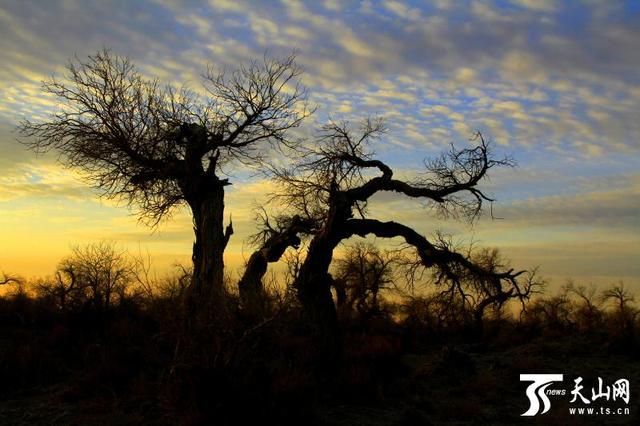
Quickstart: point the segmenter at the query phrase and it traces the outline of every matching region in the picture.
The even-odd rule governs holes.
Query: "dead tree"
[[[40,294],[49,299],[53,300],[56,306],[62,310],[67,310],[71,305],[81,303],[85,298],[85,288],[81,287],[78,281],[76,267],[69,257],[60,262],[54,276],[53,281],[46,280],[38,285],[38,290]]]
[[[287,131],[298,126],[311,112],[307,106],[305,89],[296,82],[301,70],[296,64],[293,56],[280,60],[265,58],[227,73],[208,70],[204,77],[205,96],[199,96],[185,88],[179,89],[142,76],[128,59],[105,50],[89,57],[87,61],[71,63],[63,80],[53,78],[44,84],[43,91],[56,97],[61,106],[43,122],[24,121],[19,128],[27,146],[36,151],[56,151],[65,165],[80,170],[106,196],[122,200],[139,208],[142,218],[155,226],[178,205],[187,204],[192,212],[195,240],[192,254],[194,270],[188,298],[192,308],[217,303],[223,299],[223,254],[233,230],[231,223],[224,227],[224,188],[231,184],[224,171],[240,162],[244,164],[261,164],[266,149],[295,144]]]
[[[633,294],[625,287],[622,281],[617,284],[610,287],[602,292],[601,298],[604,303],[611,302],[614,306],[614,317],[621,330],[628,333],[633,331],[636,319],[640,313],[640,311],[634,307],[635,298]]]
[[[601,324],[603,319],[602,300],[598,300],[598,289],[593,283],[588,287],[584,285],[576,285],[573,280],[568,280],[563,287],[563,291],[577,299],[576,306],[574,310],[575,322],[583,331],[593,331],[598,329]]]
[[[115,302],[122,303],[127,294],[127,290],[133,285],[135,276],[135,262],[126,252],[118,250],[114,244],[106,242],[100,242],[82,246],[74,247],[71,255],[63,259],[58,266],[53,282],[42,283],[39,287],[39,291],[44,295],[53,299],[60,309],[78,308],[83,306],[99,313],[108,312],[113,306]]]
[[[631,292],[625,288],[623,281],[618,284],[614,285],[607,289],[603,291],[601,297],[603,302],[612,301],[617,310],[620,314],[625,315],[630,308],[630,305],[634,304],[635,298]]]
[[[473,325],[478,332],[482,333],[486,313],[489,308],[499,312],[509,300],[515,300],[520,302],[522,310],[526,308],[525,303],[535,294],[540,293],[546,282],[537,276],[536,269],[515,272],[502,257],[498,249],[494,248],[490,249],[484,248],[477,250],[470,248],[465,255],[477,268],[466,267],[456,271],[455,277],[450,277],[446,280],[439,281],[437,284],[449,283],[442,292],[449,299],[458,296],[463,306],[471,310],[473,321]],[[440,245],[451,251],[451,241],[439,237]]]
[[[282,217],[276,218],[276,224],[272,226],[265,211],[262,217],[262,231],[253,236],[253,243],[259,247],[250,257],[238,285],[241,303],[244,312],[250,316],[256,318],[262,316],[264,312],[266,299],[264,292],[263,278],[267,271],[268,263],[277,262],[289,247],[298,248],[301,242],[300,234],[309,234],[313,232],[315,224],[312,220],[297,215],[292,217]]]
[[[22,279],[16,276],[8,274],[1,272],[0,275],[0,285],[16,284],[20,284],[22,283]]]
[[[392,283],[392,265],[395,260],[394,256],[380,250],[372,244],[358,243],[348,248],[342,257],[335,259],[334,278],[332,285],[336,293],[336,303],[338,311],[348,317],[355,313],[364,318],[380,313],[379,293]]]
[[[499,292],[510,296],[520,292],[518,278],[522,273],[511,270],[491,270],[473,262],[469,257],[432,242],[408,226],[393,221],[385,222],[368,217],[367,203],[374,194],[385,191],[396,193],[425,202],[443,216],[463,218],[472,221],[480,215],[484,203],[494,200],[477,187],[491,169],[498,166],[513,166],[512,159],[494,159],[489,146],[480,133],[475,135],[476,146],[460,149],[452,147],[448,152],[433,160],[425,161],[425,173],[411,181],[396,179],[390,166],[374,157],[367,144],[385,133],[382,121],[368,119],[356,133],[346,122],[325,125],[316,143],[304,149],[298,163],[291,168],[272,170],[282,189],[274,198],[298,214],[312,219],[318,226],[310,241],[306,257],[294,284],[300,300],[316,332],[326,336],[336,331],[336,311],[330,288],[332,278],[329,273],[334,251],[338,244],[353,236],[375,235],[380,238],[403,238],[407,244],[414,248],[421,265],[426,268],[434,268],[441,280],[453,283],[453,289],[461,289],[462,277],[473,277],[494,286],[514,288],[513,294],[507,288]]]

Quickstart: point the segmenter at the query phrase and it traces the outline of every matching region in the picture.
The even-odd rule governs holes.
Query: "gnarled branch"
[[[12,283],[16,284],[20,284],[22,283],[22,279],[18,277],[13,275],[9,275],[3,272],[1,273],[0,274],[0,285],[7,285]]]
[[[474,262],[471,256],[462,254],[452,250],[440,241],[436,244],[432,243],[413,229],[397,222],[390,221],[386,222],[370,219],[351,219],[346,222],[341,238],[348,238],[356,234],[363,237],[371,234],[384,238],[402,237],[406,243],[414,247],[421,265],[427,268],[436,267],[436,284],[450,283],[446,291],[453,297],[455,293],[459,294],[464,303],[470,296],[464,285],[472,286],[476,292],[480,294],[481,299],[476,301],[475,310],[480,316],[488,305],[501,305],[509,299],[515,298],[524,303],[541,283],[534,279],[534,274],[525,270],[503,269],[499,265],[493,264],[485,259],[481,262]],[[519,281],[519,277],[526,275],[524,282]]]
[[[259,248],[250,256],[241,279],[238,284],[242,304],[245,311],[251,315],[259,315],[264,303],[264,290],[262,280],[267,270],[268,263],[277,262],[289,247],[297,248],[301,242],[300,234],[309,234],[313,232],[315,225],[313,221],[298,216],[282,219],[275,229],[270,225],[267,217],[265,215],[265,223],[266,231],[261,234],[263,239]]]

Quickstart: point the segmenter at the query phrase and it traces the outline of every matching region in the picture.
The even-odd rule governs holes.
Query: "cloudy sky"
[[[406,175],[420,169],[422,158],[442,152],[452,142],[463,146],[476,128],[493,141],[499,154],[509,154],[518,161],[518,169],[496,171],[485,186],[498,200],[493,211],[500,219],[485,217],[473,226],[436,220],[418,204],[384,194],[372,202],[372,213],[380,218],[400,220],[429,235],[438,228],[481,244],[500,247],[520,267],[540,266],[542,274],[560,283],[565,277],[605,284],[619,280],[640,284],[640,1],[495,0],[491,1],[265,1],[173,1],[3,0],[0,4],[0,203],[0,269],[30,276],[50,273],[73,244],[105,239],[114,240],[134,251],[148,249],[159,266],[188,260],[192,242],[190,219],[182,210],[154,231],[136,223],[135,213],[101,198],[84,184],[80,176],[56,163],[55,156],[36,157],[16,141],[15,125],[22,119],[43,119],[55,106],[55,100],[40,94],[40,83],[50,75],[62,73],[70,57],[82,58],[104,47],[131,58],[145,74],[198,89],[205,66],[229,67],[263,55],[288,55],[294,48],[305,71],[303,79],[318,109],[305,131],[312,134],[314,126],[330,118],[356,121],[369,115],[383,115],[391,132],[375,146],[378,156]],[[261,203],[271,184],[238,172],[227,198],[227,208],[233,215],[236,231],[227,253],[229,264],[236,267],[251,250],[243,241],[253,230],[253,209]]]

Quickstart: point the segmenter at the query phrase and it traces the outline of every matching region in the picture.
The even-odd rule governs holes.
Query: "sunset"
[[[384,314],[387,330],[405,327],[412,315],[402,302],[445,292],[452,307],[457,290],[477,320],[488,313],[478,293],[487,292],[486,306],[515,315],[509,327],[529,326],[521,313],[538,298],[549,301],[559,293],[577,305],[589,287],[604,314],[613,300],[640,297],[640,5],[633,1],[488,0],[372,1],[271,1],[213,0],[61,1],[0,1],[0,266],[0,300],[20,294],[44,299],[48,282],[63,285],[68,272],[72,294],[80,261],[97,254],[132,258],[131,289],[141,287],[149,298],[162,298],[153,286],[182,270],[180,295],[171,303],[190,313],[175,313],[165,347],[182,347],[184,360],[166,349],[153,362],[170,371],[186,359],[204,369],[213,367],[193,354],[225,340],[207,327],[232,320],[228,328],[242,336],[274,318],[290,327],[278,312],[304,317],[304,335],[326,355],[328,340],[341,360],[361,304],[352,299],[350,315],[341,311],[340,275],[352,254],[377,259],[391,268],[380,303],[399,304]],[[210,412],[198,412],[188,419],[172,399],[168,424],[208,424]],[[132,294],[142,313],[155,319],[159,308],[134,290],[120,291],[119,304]],[[509,415],[520,416],[527,402],[517,377],[512,390],[522,390],[522,399]],[[583,332],[575,312],[561,333]],[[290,289],[296,296],[289,306],[270,311]],[[638,330],[638,308],[620,308],[619,315],[632,315],[633,330]],[[434,424],[450,424],[444,412],[429,417]],[[58,306],[66,324],[76,313],[63,305]],[[92,424],[89,419],[64,418],[60,424]],[[387,332],[365,324],[372,340]],[[532,361],[532,373],[556,372]],[[496,295],[485,288],[486,281],[502,286]],[[638,416],[638,399],[632,397],[632,419]],[[202,339],[184,339],[185,334],[202,332]],[[400,350],[403,356],[419,350],[409,345]],[[278,295],[247,294],[255,288]],[[618,379],[630,372],[608,370]],[[342,424],[320,416],[320,424]],[[0,320],[12,309],[2,304]],[[628,355],[637,360],[638,343]],[[78,301],[84,316],[88,301]],[[480,424],[495,423],[489,414]]]

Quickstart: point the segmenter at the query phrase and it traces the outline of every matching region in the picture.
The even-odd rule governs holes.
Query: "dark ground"
[[[636,350],[622,341],[612,342],[605,336],[588,336],[575,333],[540,334],[508,329],[479,341],[455,336],[409,341],[403,336],[383,334],[350,335],[347,339],[344,367],[337,380],[338,385],[321,385],[299,369],[303,362],[296,367],[276,365],[271,369],[270,388],[274,393],[266,398],[278,414],[272,422],[283,423],[334,425],[446,425],[479,424],[500,425],[523,424],[640,424],[640,412],[635,385],[640,382],[640,366]],[[9,337],[5,332],[0,341],[0,353],[5,359],[22,365],[4,365],[0,417],[1,425],[50,425],[215,424],[215,408],[209,410],[176,408],[175,397],[163,389],[162,374],[154,376],[157,366],[146,364],[140,356],[150,349],[135,346],[135,331],[128,331],[129,349],[121,340],[117,349],[87,343],[91,338],[82,335],[85,342],[68,340],[64,330],[57,330],[62,336],[36,336],[34,341],[23,340],[27,335]],[[631,384],[630,416],[567,416],[574,376],[584,377],[584,394],[589,397],[598,376],[609,384],[620,378],[628,378]],[[531,418],[519,417],[529,407],[524,388],[529,384],[518,381],[520,373],[561,373],[565,375],[564,383],[555,387],[567,389],[567,396],[551,397],[552,406],[548,413]],[[254,404],[250,398],[244,407],[236,407],[241,425]],[[13,387],[6,381],[13,373],[23,369],[31,369],[31,377],[13,377]],[[284,342],[299,351],[306,341],[296,343],[290,336]],[[270,424],[270,418],[262,417],[261,424]],[[233,414],[227,413],[222,417],[232,420]],[[41,346],[37,339],[50,339]],[[215,391],[209,403],[215,405]],[[66,362],[55,356],[67,356]],[[257,410],[270,410],[268,405]]]

